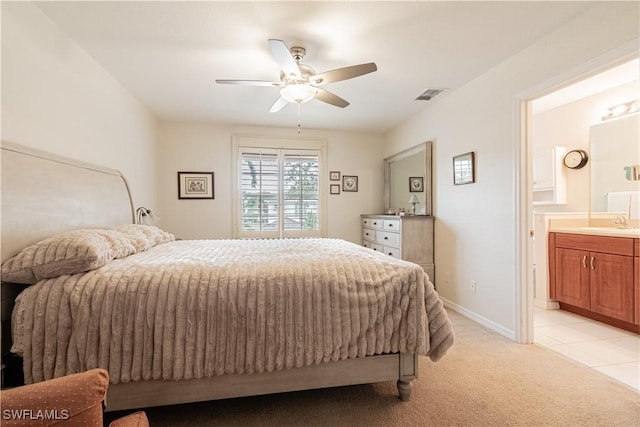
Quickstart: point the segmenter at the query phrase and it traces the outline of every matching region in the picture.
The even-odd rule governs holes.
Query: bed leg
[[[412,389],[412,383],[411,385],[412,380],[398,380],[397,382],[397,386],[399,393],[400,399],[405,402],[410,400],[411,393]]]

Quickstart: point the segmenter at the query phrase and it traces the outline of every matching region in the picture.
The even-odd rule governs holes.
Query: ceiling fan
[[[350,79],[376,71],[377,67],[374,62],[340,68],[324,72],[318,73],[310,66],[300,63],[306,53],[306,48],[295,46],[289,49],[282,40],[274,39],[269,39],[269,43],[273,57],[281,68],[280,81],[276,82],[253,80],[216,80],[216,83],[253,86],[276,87],[281,88],[279,97],[270,108],[270,112],[276,112],[282,109],[288,103],[302,104],[314,98],[329,104],[342,108],[348,106],[349,102],[338,96],[319,87],[325,84]]]

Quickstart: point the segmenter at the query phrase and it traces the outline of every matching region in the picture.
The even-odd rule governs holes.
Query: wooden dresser
[[[421,215],[408,216],[362,214],[361,218],[362,224],[362,245],[391,256],[419,264],[429,276],[430,280],[435,284],[434,245],[434,217]]]

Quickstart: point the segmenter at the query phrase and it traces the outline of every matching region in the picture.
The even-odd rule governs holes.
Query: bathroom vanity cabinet
[[[639,239],[630,238],[551,232],[548,239],[549,247],[549,269],[550,297],[558,301],[562,309],[635,332],[639,332],[640,316],[640,292],[639,288],[640,250],[638,244]]]
[[[635,253],[634,262],[634,269],[635,307],[635,323],[640,325],[640,239],[634,239],[634,255]]]

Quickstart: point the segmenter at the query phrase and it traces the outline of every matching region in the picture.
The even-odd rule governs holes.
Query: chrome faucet
[[[622,216],[617,216],[614,222],[618,227],[616,228],[624,229],[628,229],[632,228],[627,222],[626,217]]]

